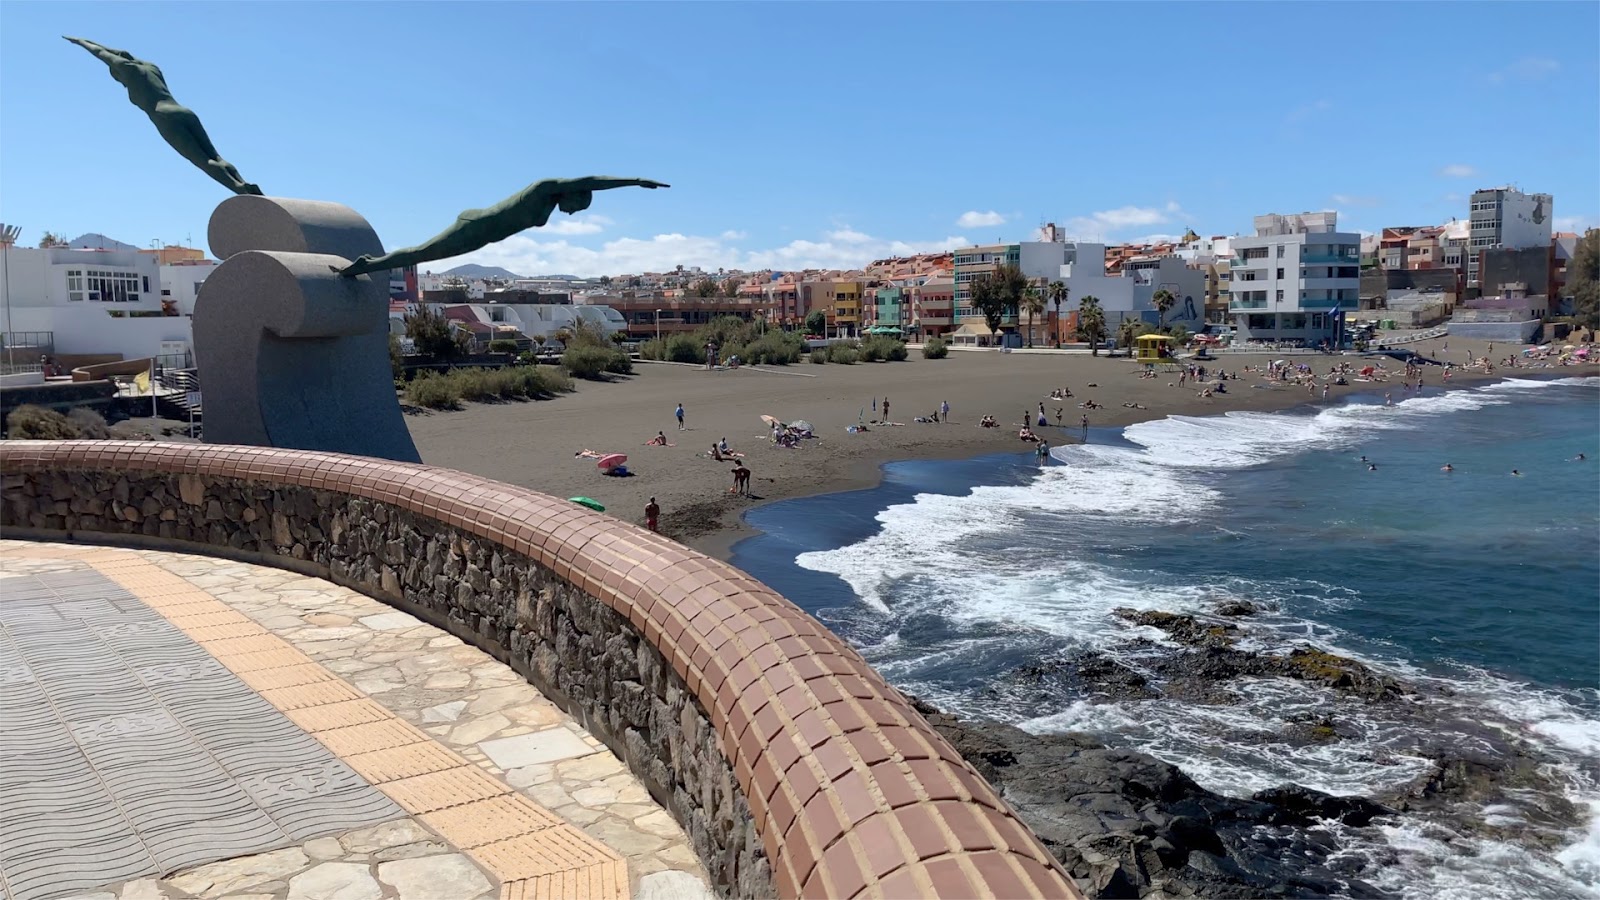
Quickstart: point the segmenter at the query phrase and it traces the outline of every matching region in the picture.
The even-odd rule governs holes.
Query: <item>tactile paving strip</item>
[[[405,816],[403,811],[171,623],[100,572],[85,568],[62,572],[7,577],[0,592],[0,810],[0,896],[33,900],[276,848]],[[211,630],[205,636],[256,652],[265,633]],[[196,629],[241,625],[224,606],[228,622],[197,618]]]

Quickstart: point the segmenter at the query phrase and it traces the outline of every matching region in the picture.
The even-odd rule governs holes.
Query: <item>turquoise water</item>
[[[736,546],[733,562],[780,590],[853,642],[897,685],[956,710],[1005,717],[1033,730],[1081,730],[1164,757],[1215,790],[1237,794],[1288,781],[1338,793],[1370,793],[1400,785],[1427,770],[1417,748],[1472,740],[1466,723],[1503,729],[1547,753],[1569,799],[1590,804],[1600,791],[1600,380],[1508,381],[1491,387],[1411,396],[1390,407],[1362,400],[1318,411],[1166,419],[1092,435],[1089,445],[1058,447],[1044,470],[1022,456],[891,465],[878,489],[772,504],[748,517],[764,534]],[[1264,606],[1252,640],[1270,652],[1305,640],[1450,693],[1423,716],[1355,705],[1322,690],[1270,679],[1232,685],[1242,698],[1236,705],[1202,706],[1165,700],[1094,704],[1077,697],[1007,696],[1001,675],[1022,663],[1077,650],[1096,650],[1138,664],[1141,639],[1160,636],[1112,617],[1117,606],[1200,613],[1234,597]],[[1389,888],[1413,896],[1592,896],[1600,873],[1600,831],[1564,835],[1562,851],[1543,853],[1440,834],[1437,823],[1403,822],[1387,839],[1404,864],[1385,868]],[[1289,721],[1329,714],[1361,734],[1330,746],[1297,747],[1280,737]],[[1515,823],[1519,810],[1498,807],[1483,814]]]

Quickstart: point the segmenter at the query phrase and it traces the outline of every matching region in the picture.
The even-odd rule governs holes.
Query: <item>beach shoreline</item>
[[[1028,454],[1035,447],[1016,438],[1023,408],[1034,418],[1041,402],[1052,425],[1036,431],[1053,445],[1078,441],[1082,400],[1092,398],[1103,407],[1087,413],[1092,428],[1116,428],[1173,415],[1204,416],[1233,411],[1273,412],[1340,402],[1351,394],[1391,392],[1396,402],[1406,398],[1398,379],[1405,365],[1393,359],[1383,361],[1392,381],[1334,386],[1326,399],[1296,386],[1260,387],[1266,380],[1253,369],[1278,358],[1309,365],[1320,375],[1336,364],[1368,365],[1363,357],[1264,353],[1228,354],[1203,365],[1241,375],[1227,381],[1228,393],[1204,399],[1195,385],[1178,386],[1176,371],[1141,379],[1134,361],[1076,354],[1006,354],[991,352],[952,352],[948,358],[846,366],[801,364],[781,371],[717,371],[679,365],[640,364],[635,375],[610,382],[580,382],[578,392],[548,400],[472,405],[454,412],[411,411],[406,419],[424,461],[560,496],[592,497],[618,518],[644,525],[644,505],[657,498],[662,532],[701,552],[727,561],[735,544],[757,533],[744,519],[750,510],[778,500],[873,488],[882,482],[885,464],[908,460],[962,459],[1007,453]],[[1545,369],[1497,369],[1494,374],[1455,368],[1449,387],[1476,386],[1509,377],[1568,377],[1596,373],[1593,364]],[[771,446],[761,415],[812,422],[817,436],[795,451]],[[753,472],[749,498],[732,493],[731,462],[710,459],[709,449],[725,437]],[[603,477],[582,451],[629,454],[629,478]],[[877,421],[871,407],[888,395],[895,427],[870,426],[865,433],[847,433],[847,426]],[[1487,346],[1457,340],[1447,354],[1455,365],[1486,354]],[[948,400],[953,424],[916,424]],[[1410,347],[1437,359],[1446,338]],[[994,415],[1002,427],[982,430],[975,423],[982,414]],[[1441,386],[1442,369],[1426,366],[1428,387]],[[678,402],[686,408],[685,430],[679,431],[673,413]],[[1050,391],[1070,386],[1073,398],[1053,401]],[[671,447],[644,446],[657,433],[665,434]]]

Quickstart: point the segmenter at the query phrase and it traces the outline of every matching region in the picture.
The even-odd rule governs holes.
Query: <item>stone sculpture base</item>
[[[196,301],[192,332],[205,395],[205,436],[206,442],[329,451],[420,463],[395,395],[388,355],[388,287],[384,272],[347,279],[334,272],[362,254],[382,255],[382,244],[366,219],[346,206],[328,202],[240,195],[220,203],[209,222],[211,252],[224,262],[206,281]]]

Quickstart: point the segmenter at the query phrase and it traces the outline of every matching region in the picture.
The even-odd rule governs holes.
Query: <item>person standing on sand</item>
[[[1082,436],[1085,441],[1087,440],[1089,427],[1089,417],[1085,413],[1081,418],[1081,422]]]
[[[749,479],[751,474],[750,469],[741,462],[736,464],[735,468],[731,470],[734,477],[734,485],[735,493],[742,495],[748,496]]]
[[[647,528],[653,532],[658,532],[658,521],[660,512],[660,508],[655,497],[651,497],[645,509],[645,513]]]
[[[882,402],[882,422],[886,424],[890,423],[890,404],[889,400],[886,396]]]
[[[940,408],[941,420],[946,423],[950,421],[949,416],[950,406],[948,401],[941,401]]]
[[[683,405],[678,403],[675,411],[675,415],[677,422],[678,430],[685,430],[685,413]]]

